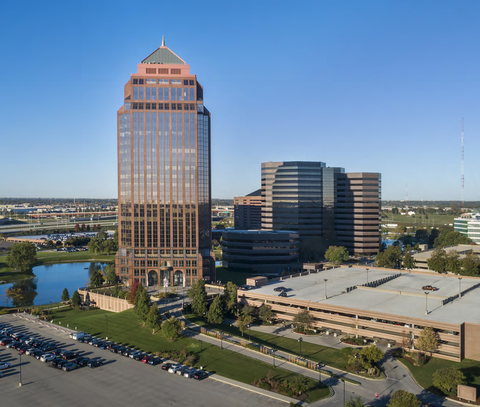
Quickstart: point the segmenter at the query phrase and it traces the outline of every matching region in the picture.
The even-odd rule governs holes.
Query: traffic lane
[[[95,369],[82,368],[69,372],[64,372],[47,364],[28,356],[22,356],[22,381],[25,386],[19,387],[19,375],[18,362],[13,372],[1,379],[2,400],[8,401],[9,406],[24,406],[30,403],[40,406],[62,405],[83,406],[87,403],[97,405],[101,403],[125,405],[132,403],[144,403],[148,405],[160,404],[175,406],[184,406],[189,404],[197,406],[224,406],[228,404],[241,407],[254,405],[271,406],[280,406],[285,404],[280,401],[235,387],[210,380],[196,381],[162,371],[160,365],[152,366],[84,344],[69,340],[72,349],[78,349],[89,357],[107,359],[106,365]],[[45,330],[35,324],[30,328],[28,325],[24,327],[30,332],[47,337]],[[18,359],[18,353],[14,350],[2,348],[3,352],[9,354],[12,359]],[[54,331],[59,337],[64,334]],[[67,338],[64,345],[69,345]]]

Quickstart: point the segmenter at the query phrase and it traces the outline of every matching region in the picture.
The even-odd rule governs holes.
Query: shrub
[[[259,387],[266,390],[271,390],[272,386],[268,383],[266,382],[262,382],[260,383],[259,383],[258,387]]]

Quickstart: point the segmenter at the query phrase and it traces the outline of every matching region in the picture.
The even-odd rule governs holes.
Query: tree
[[[430,356],[437,349],[438,345],[438,337],[435,331],[430,327],[425,327],[421,332],[417,340],[415,346],[423,352],[430,352]]]
[[[365,361],[367,366],[364,367],[368,368],[371,367],[373,364],[379,362],[384,357],[384,353],[377,347],[373,345],[367,347],[365,347],[361,350],[360,354],[363,358]]]
[[[365,407],[365,405],[362,400],[361,397],[358,396],[354,398],[352,396],[349,401],[346,402],[345,407]]]
[[[451,272],[455,274],[459,274],[461,270],[461,263],[459,259],[460,257],[459,253],[455,250],[451,250],[447,253],[446,258],[446,262],[445,267],[446,271]]]
[[[433,252],[429,259],[427,261],[428,268],[439,273],[444,273],[446,272],[447,262],[447,255],[445,250],[441,248],[436,248]]]
[[[114,264],[108,264],[106,268],[105,269],[106,276],[106,280],[109,285],[112,285],[116,283],[116,279],[115,266]]]
[[[411,254],[407,252],[404,256],[403,261],[403,267],[408,270],[415,268],[415,260]]]
[[[395,245],[391,245],[384,251],[376,255],[376,259],[377,265],[380,267],[392,268],[400,264],[401,256],[401,249]]]
[[[480,272],[480,259],[478,255],[474,253],[469,253],[461,260],[460,265],[461,263],[461,269],[460,274],[461,274],[469,276],[478,276]]]
[[[432,377],[433,379],[433,385],[445,393],[456,396],[457,392],[457,386],[465,383],[465,376],[462,371],[455,367],[449,367],[441,369],[434,372]]]
[[[249,326],[253,321],[253,320],[252,316],[248,315],[243,315],[242,313],[237,319],[237,326],[238,328],[241,332],[243,338],[244,333]]]
[[[199,279],[188,291],[188,296],[192,301],[191,305],[193,313],[197,316],[205,316],[207,309],[207,296],[205,288],[205,283],[203,279]]]
[[[394,392],[391,397],[386,407],[420,407],[421,403],[415,395],[404,390],[399,390]]]
[[[242,309],[241,314],[244,316],[250,316],[252,319],[252,321],[256,319],[255,318],[257,314],[257,308],[254,306],[249,304],[245,304]]]
[[[268,323],[274,318],[274,314],[272,310],[272,307],[266,304],[262,304],[262,305],[259,309],[259,317],[264,323]]]
[[[229,312],[233,314],[236,314],[237,308],[237,286],[233,283],[229,281],[226,286],[225,291],[224,289],[223,300],[225,305],[225,309]]]
[[[94,270],[90,278],[90,285],[93,287],[98,287],[102,286],[104,282],[103,275],[102,271],[98,268]]]
[[[127,301],[131,304],[135,304],[135,300],[137,291],[139,286],[139,282],[136,280],[134,280],[131,286],[127,295]]]
[[[144,322],[146,322],[150,307],[150,299],[149,295],[141,283],[137,290],[135,300],[135,311],[138,317]]]
[[[31,266],[36,260],[36,248],[34,244],[30,242],[24,242],[20,243],[15,243],[12,247],[10,253],[7,258],[7,264],[11,267],[22,272],[31,271]]]
[[[74,292],[71,299],[72,305],[76,307],[80,306],[82,301],[81,302],[81,298],[78,292],[79,291],[74,291]]]
[[[162,332],[165,337],[167,340],[172,342],[176,340],[178,338],[182,328],[181,326],[181,322],[172,316],[171,318],[164,321],[161,326]]]
[[[436,248],[441,247],[451,246],[461,244],[469,244],[473,241],[466,236],[457,231],[442,230],[439,235],[435,238],[433,246]]]
[[[64,288],[61,298],[62,301],[65,302],[69,301],[70,298],[69,293],[67,288]]]
[[[330,246],[326,252],[325,255],[326,260],[332,263],[336,264],[340,264],[348,260],[349,258],[349,253],[347,249],[345,247],[341,246]]]
[[[116,253],[118,249],[118,246],[113,239],[107,239],[102,242],[102,251],[107,252],[107,254],[114,253]]]
[[[314,320],[314,317],[307,311],[309,310],[304,309],[295,315],[293,321],[297,328],[301,327],[304,331],[310,329],[311,326]]]
[[[160,316],[158,307],[156,304],[152,304],[149,311],[147,315],[147,322],[148,326],[152,329],[152,334],[154,334],[156,329],[157,330],[158,330],[160,326]]]
[[[216,296],[209,308],[209,310],[207,314],[207,321],[211,324],[221,324],[223,321],[223,309],[221,300],[220,296]]]
[[[104,231],[99,231],[90,241],[88,245],[89,249],[89,250],[93,251],[96,256],[101,250],[104,250],[104,241],[107,240],[107,236]]]
[[[79,232],[80,230],[80,226],[81,225],[77,224],[75,226],[75,232]]]

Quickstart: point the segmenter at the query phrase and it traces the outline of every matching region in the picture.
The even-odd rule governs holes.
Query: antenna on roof
[[[163,35],[162,38],[162,46],[165,46],[165,39]]]

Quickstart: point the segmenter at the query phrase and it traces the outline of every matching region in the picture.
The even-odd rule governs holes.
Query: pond
[[[88,279],[96,268],[104,269],[107,263],[84,262],[82,263],[67,263],[39,266],[34,268],[33,271],[36,277],[31,279],[8,284],[0,285],[0,305],[17,307],[47,304],[50,302],[59,302],[64,288],[68,289],[70,296],[80,287],[84,287],[87,283]],[[10,288],[18,294],[12,299],[7,297],[6,292]]]

